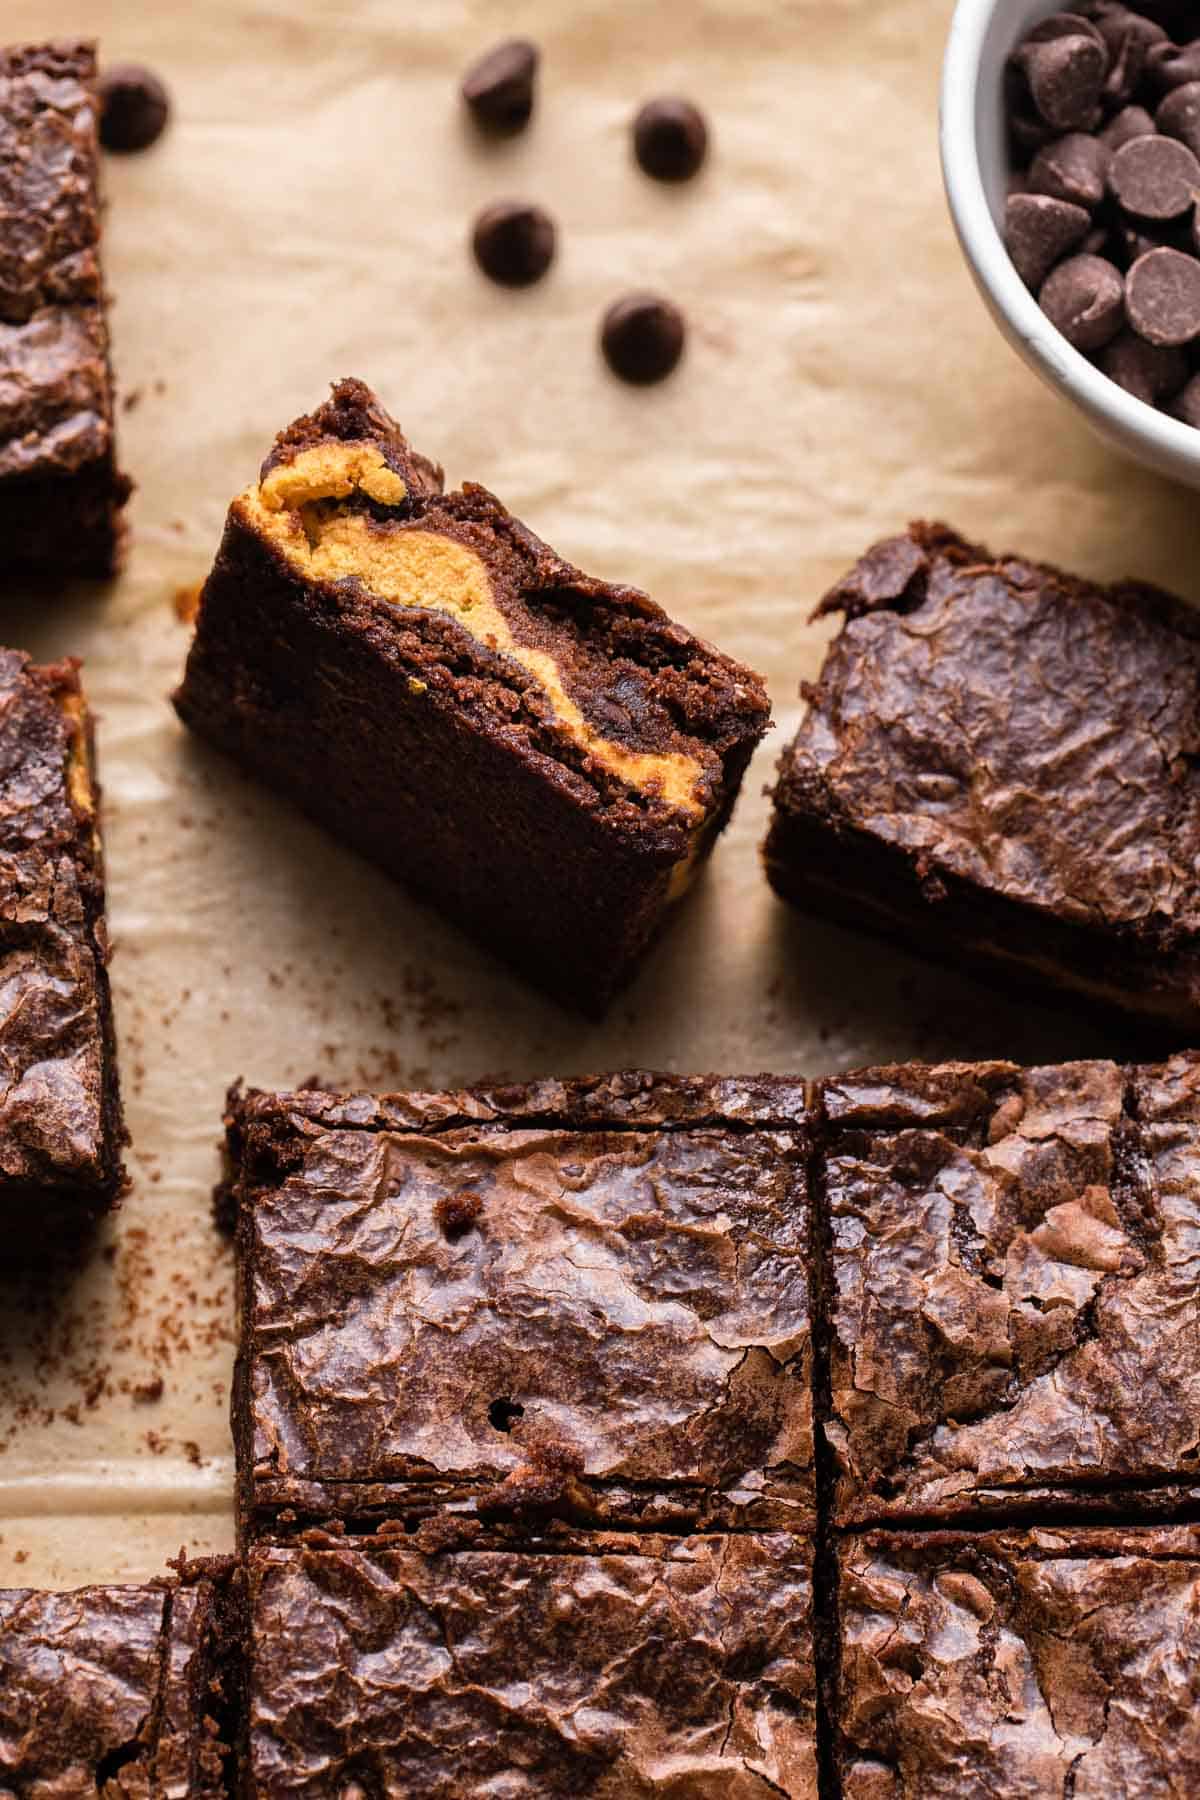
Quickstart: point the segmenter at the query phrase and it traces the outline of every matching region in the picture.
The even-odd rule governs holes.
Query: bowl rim
[[[1161,469],[1186,470],[1189,478],[1200,485],[1200,431],[1126,392],[1078,352],[1051,324],[1014,268],[990,208],[981,170],[977,125],[982,56],[988,31],[1005,0],[957,0],[944,59],[939,112],[940,150],[944,185],[955,230],[976,281],[995,314],[1011,334],[1017,347],[1040,373],[1084,409],[1104,433],[1128,445],[1139,443]]]

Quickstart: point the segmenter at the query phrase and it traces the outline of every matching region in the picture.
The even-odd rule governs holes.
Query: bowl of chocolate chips
[[[1005,336],[1039,375],[1073,403],[1108,442],[1163,473],[1200,487],[1200,4],[1195,0],[1078,0],[1066,11],[1040,0],[959,0],[948,45],[942,86],[941,143],[943,170],[953,221],[977,284]]]

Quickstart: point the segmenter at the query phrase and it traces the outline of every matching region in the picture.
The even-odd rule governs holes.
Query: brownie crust
[[[131,489],[115,461],[113,389],[99,254],[100,232],[98,112],[95,47],[83,41],[0,49],[0,214],[7,222],[0,254],[0,565],[6,574],[25,577],[110,576],[120,559],[119,513]]]
[[[870,1071],[818,1085],[815,1130],[822,1147],[821,1190],[830,1232],[830,1419],[826,1431],[836,1464],[835,1517],[839,1524],[1124,1511],[1147,1517],[1200,1503],[1196,1418],[1200,1416],[1200,1317],[1195,1284],[1196,1191],[1200,1176],[1200,1057],[1182,1055],[1151,1069],[1096,1062],[1022,1071],[1006,1064]]]
[[[841,1603],[844,1658],[841,1688],[841,1775],[844,1800],[961,1800],[962,1795],[1141,1799],[1192,1795],[1200,1785],[1200,1534],[1187,1528],[1110,1530],[1074,1528],[1013,1533],[872,1533],[844,1545]]]
[[[257,1549],[249,1557],[248,1790],[263,1797],[364,1793],[420,1794],[428,1800],[457,1800],[464,1794],[512,1792],[547,1800],[586,1793],[600,1800],[662,1800],[666,1796],[720,1794],[723,1800],[814,1800],[817,1794],[810,1571],[803,1546],[788,1537],[660,1538],[631,1535],[621,1553],[542,1556],[477,1551],[429,1557],[398,1548]]]
[[[627,1076],[575,1084],[543,1083],[497,1091],[377,1100],[371,1124],[339,1122],[335,1096],[233,1094],[228,1118],[231,1175],[238,1216],[241,1322],[234,1408],[243,1535],[338,1518],[363,1526],[454,1511],[537,1535],[550,1519],[674,1530],[735,1526],[811,1528],[814,1514],[805,1131],[802,1113],[787,1129],[746,1124],[760,1111],[777,1120],[796,1102],[796,1085]]]
[[[416,455],[372,394],[358,382],[339,383],[329,403],[282,434],[255,487],[235,501],[202,601],[177,708],[183,720],[560,999],[598,1013],[621,985],[726,823],[749,758],[769,720],[761,680],[675,625],[642,593],[589,578],[556,555],[479,486],[443,496],[439,469]]]
[[[1200,625],[1193,610],[1166,594],[1132,582],[1105,589],[1015,557],[997,558],[941,526],[920,524],[872,549],[819,609],[846,615],[816,684],[805,689],[809,712],[782,760],[764,857],[775,890],[797,905],[1042,993],[1059,989],[1179,1034],[1200,1024],[1200,779]]]

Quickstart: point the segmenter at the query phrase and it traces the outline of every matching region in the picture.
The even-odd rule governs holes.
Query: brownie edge
[[[440,470],[419,455],[363,383],[339,382],[329,402],[281,434],[257,481],[233,502],[215,565],[205,586],[176,708],[185,722],[557,998],[594,1015],[605,1009],[697,873],[728,819],[752,751],[768,726],[769,704],[760,678],[673,623],[644,593],[587,576],[554,553],[479,485],[442,494]]]

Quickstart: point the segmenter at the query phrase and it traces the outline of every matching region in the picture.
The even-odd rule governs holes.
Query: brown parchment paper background
[[[406,1084],[623,1066],[808,1072],[910,1054],[1074,1055],[1122,1047],[1075,1020],[1002,1000],[852,935],[792,918],[770,896],[758,868],[766,783],[829,631],[806,623],[811,604],[867,543],[920,513],[1103,577],[1132,572],[1200,593],[1196,499],[1113,458],[1011,357],[972,291],[945,215],[936,158],[936,89],[949,0],[422,0],[3,1],[5,38],[94,33],[108,59],[145,59],[164,74],[177,106],[170,134],[146,156],[109,160],[107,253],[126,465],[138,480],[129,570],[114,587],[53,601],[0,597],[0,639],[46,657],[78,652],[100,724],[115,981],[134,1191],[83,1267],[49,1288],[9,1272],[0,1283],[0,1584],[56,1584],[151,1576],[180,1545],[201,1553],[232,1543],[228,1387],[232,1358],[232,1261],[208,1219],[222,1100],[230,1079]],[[677,617],[767,674],[778,720],[708,876],[628,997],[599,1028],[543,1003],[387,882],[184,737],[166,703],[187,646],[173,598],[206,574],[229,498],[250,478],[276,430],[349,372],[367,378],[452,480],[479,478],[585,569],[645,586]],[[608,299],[634,285],[676,295],[694,322],[686,366],[662,389],[636,393],[607,378],[595,350],[595,324]],[[470,56],[518,29],[543,43],[543,84],[534,129],[513,143],[481,146],[460,116],[455,83]],[[506,193],[541,199],[560,220],[562,253],[548,281],[524,295],[495,290],[476,274],[464,247],[475,209]],[[679,191],[650,184],[631,166],[627,124],[638,101],[662,89],[692,93],[711,115],[715,153],[701,180]]]

